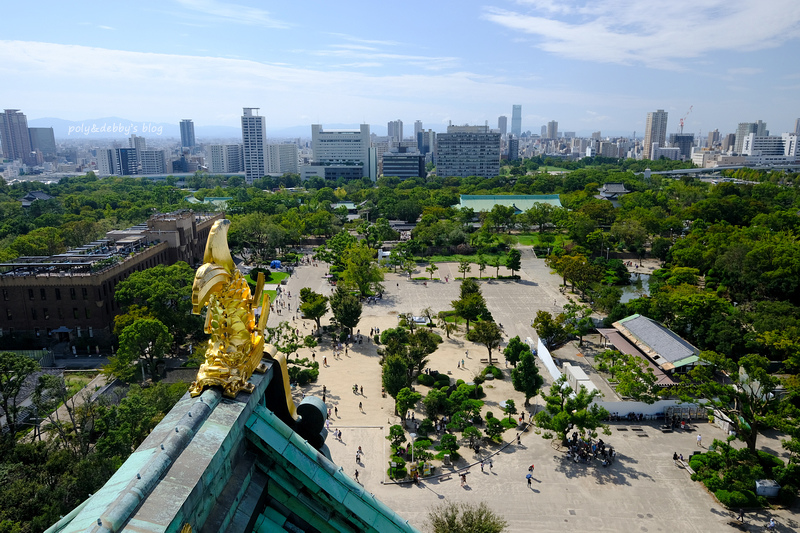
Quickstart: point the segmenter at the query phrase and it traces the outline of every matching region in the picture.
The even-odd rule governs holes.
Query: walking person
[[[527,484],[528,488],[531,488],[532,484],[532,480],[531,477],[527,477]]]
[[[338,412],[338,408],[339,407],[335,406],[334,409],[335,416],[338,418],[339,417]]]
[[[359,472],[356,468],[354,476],[356,481],[358,482],[359,480]]]
[[[744,522],[744,515],[745,513],[743,508],[741,508],[740,507],[739,512],[737,519],[738,520],[742,522]]]
[[[697,445],[698,447],[702,447],[702,438],[701,434],[698,434],[697,437]]]
[[[362,413],[363,411],[363,403],[361,402],[359,402],[359,409]]]
[[[480,463],[481,472],[484,472],[484,462],[482,459]]]

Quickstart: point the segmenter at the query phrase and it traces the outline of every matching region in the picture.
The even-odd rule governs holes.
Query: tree
[[[462,299],[453,301],[452,304],[456,314],[465,320],[467,332],[469,332],[469,328],[470,322],[477,320],[486,309],[485,301],[481,295],[477,294],[472,294]]]
[[[533,326],[538,336],[549,350],[567,340],[567,334],[563,325],[564,314],[560,314],[557,318],[554,318],[551,313],[540,309],[537,313],[533,323]]]
[[[458,331],[458,326],[455,322],[451,322],[447,320],[448,316],[444,312],[440,312],[438,316],[438,326],[444,330],[448,339],[450,338],[450,334]]]
[[[487,265],[487,261],[484,255],[480,254],[477,261],[479,270],[479,278],[482,278],[482,272],[486,270]]]
[[[178,262],[170,266],[160,265],[144,270],[131,273],[127,279],[118,283],[115,290],[114,298],[125,313],[134,304],[148,309],[149,313],[166,326],[175,341],[182,341],[189,335],[200,334],[203,322],[200,317],[192,314],[192,303],[191,296],[195,272],[186,262]]]
[[[336,291],[330,299],[330,306],[335,319],[338,324],[345,328],[351,333],[353,328],[357,326],[360,320],[362,309],[362,305],[358,297],[341,287],[337,287]]]
[[[265,341],[275,346],[278,351],[286,355],[287,360],[300,348],[304,345],[294,327],[290,325],[288,321],[281,321],[276,327],[270,328],[266,328]]]
[[[594,360],[599,370],[610,373],[612,380],[617,382],[615,389],[620,396],[652,404],[657,400],[658,396],[656,384],[657,379],[652,369],[643,359],[634,355],[623,354],[616,350],[607,350],[595,355]]]
[[[493,365],[492,358],[492,351],[500,346],[502,339],[502,332],[499,327],[494,321],[483,321],[475,322],[474,329],[467,334],[467,339],[484,345],[488,349],[489,365]]]
[[[509,417],[509,421],[513,423],[513,415],[517,414],[518,411],[516,407],[513,399],[508,399],[505,403],[505,407],[503,407],[504,414]]]
[[[406,276],[410,278],[417,268],[417,262],[412,258],[407,258],[402,261],[400,268],[402,272],[406,274]]]
[[[546,404],[546,409],[536,414],[535,419],[540,427],[554,431],[560,435],[564,444],[567,439],[567,430],[571,427],[592,432],[599,427],[603,428],[607,435],[611,431],[601,422],[609,416],[607,410],[592,402],[600,394],[599,390],[588,391],[585,387],[581,386],[579,391],[574,391],[567,382],[567,376],[563,375],[553,383],[548,394],[542,394]]]
[[[483,502],[477,505],[473,504],[448,502],[430,510],[428,516],[429,523],[428,528],[431,533],[501,533],[506,530],[507,521],[493,511]]]
[[[479,441],[483,438],[483,434],[479,429],[474,426],[468,426],[463,430],[462,435],[463,439],[468,439],[470,444],[470,448],[472,448],[475,442]]]
[[[489,262],[489,266],[496,268],[496,273],[495,278],[499,278],[499,267],[502,266],[502,262],[499,256],[495,256],[491,258]]]
[[[168,329],[162,322],[156,319],[141,319],[126,327],[121,334],[118,355],[110,357],[108,365],[103,371],[115,376],[124,381],[129,381],[134,378],[135,367],[137,362],[142,358],[151,378],[155,380],[159,376],[155,364],[166,355],[173,341]]]
[[[582,338],[594,328],[594,324],[590,316],[592,309],[588,306],[579,304],[570,299],[564,307],[565,313],[565,318],[564,322],[566,332],[571,335],[576,335],[579,339],[579,346],[582,346]]]
[[[448,404],[448,395],[445,391],[433,388],[428,393],[423,400],[423,404],[427,417],[431,419],[436,419],[438,415],[446,412]]]
[[[448,433],[443,435],[440,441],[440,444],[435,448],[441,451],[445,451],[451,455],[457,455],[457,451],[460,447],[457,440],[456,436],[452,434]]]
[[[432,280],[433,278],[433,274],[440,268],[434,263],[430,263],[425,269],[430,275],[430,279]]]
[[[519,336],[515,336],[509,340],[508,344],[503,352],[505,359],[515,368],[521,356],[525,351],[530,352],[530,348],[526,343],[522,342]]]
[[[407,384],[408,365],[405,357],[401,355],[387,355],[382,366],[382,384],[385,390],[392,398],[396,398],[401,389],[405,388]]]
[[[324,246],[316,249],[314,257],[316,260],[323,261],[340,268],[344,267],[345,255],[345,251],[350,247],[356,245],[357,239],[346,230],[342,230],[331,238],[327,240]]]
[[[486,433],[492,441],[497,441],[504,432],[506,428],[505,427],[500,420],[494,417],[490,417],[486,422]]]
[[[463,278],[461,279],[466,279],[466,274],[470,272],[471,268],[469,260],[464,259],[460,261],[459,260],[458,272],[463,274]]]
[[[521,253],[517,248],[513,248],[508,251],[506,258],[506,267],[512,271],[512,277],[514,277],[516,271],[521,270]]]
[[[521,353],[519,364],[512,369],[511,375],[511,379],[514,389],[525,395],[525,406],[529,405],[530,398],[535,397],[539,392],[544,382],[543,378],[540,374],[536,365],[534,356],[529,349]]]
[[[304,318],[315,320],[318,330],[321,329],[321,325],[320,320],[327,312],[328,297],[315,292],[307,287],[303,287],[300,292],[300,299],[301,303],[299,308]]]
[[[38,413],[46,415],[47,419],[42,425],[42,430],[55,435],[55,438],[62,448],[70,451],[74,457],[81,459],[86,458],[92,450],[93,444],[93,438],[92,434],[100,414],[100,402],[91,399],[92,392],[84,390],[77,394],[73,394],[67,387],[63,376],[48,374],[42,374],[36,386],[32,399]],[[61,419],[65,411],[67,417]]]
[[[701,399],[706,401],[706,406],[723,414],[728,420],[738,439],[744,441],[751,452],[755,453],[758,434],[761,430],[771,428],[791,430],[797,425],[796,413],[791,407],[789,395],[785,396],[775,392],[781,382],[769,373],[769,360],[763,356],[751,354],[743,357],[737,362],[713,351],[704,351],[699,354],[701,362],[706,363],[693,367],[679,387],[681,398],[687,401]],[[719,373],[725,375],[728,379],[720,379]]]
[[[37,361],[28,356],[5,351],[0,353],[0,407],[6,419],[6,424],[9,429],[9,440],[13,442],[18,428],[18,418],[19,412],[18,397],[26,381],[32,375],[40,370],[40,366]]]
[[[420,393],[411,391],[409,387],[403,387],[397,394],[395,398],[395,414],[402,416],[409,410],[413,408],[422,397]]]
[[[395,424],[390,427],[389,435],[386,436],[386,439],[390,441],[393,449],[394,450],[408,440],[405,435],[405,431],[401,425]]]
[[[541,234],[544,230],[544,226],[551,221],[555,207],[550,204],[537,202],[529,209],[524,214],[529,224],[538,226],[538,232]]]
[[[357,289],[362,297],[366,297],[372,292],[378,292],[382,290],[381,282],[384,280],[383,270],[374,262],[372,249],[364,245],[355,245],[350,247],[345,251],[344,258],[344,269],[341,274],[339,284],[345,288]]]

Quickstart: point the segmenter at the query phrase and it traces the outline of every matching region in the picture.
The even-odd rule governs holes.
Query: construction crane
[[[693,106],[692,104],[689,109],[685,115],[679,120],[680,128],[680,133],[683,134],[683,131],[685,120],[689,115],[692,112]]]

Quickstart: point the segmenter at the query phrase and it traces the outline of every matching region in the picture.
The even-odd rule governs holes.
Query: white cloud
[[[754,2],[750,0],[674,0],[670,1],[614,0],[580,0],[569,3],[546,0],[520,0],[522,9],[510,10],[493,7],[486,8],[484,18],[507,28],[540,38],[537,47],[562,57],[607,63],[642,64],[658,68],[680,68],[680,60],[699,57],[717,51],[733,51],[742,52],[775,47],[800,35],[800,3],[796,0],[771,0],[767,2]]]
[[[734,76],[739,75],[754,75],[762,73],[763,69],[759,68],[747,67],[739,67],[737,68],[731,68],[727,69],[727,73]]]
[[[623,108],[640,103],[628,95],[572,90],[550,90],[533,86],[518,86],[468,72],[422,72],[406,75],[378,75],[345,69],[321,70],[219,57],[145,53],[50,43],[0,40],[0,79],[25,80],[26,84],[8,84],[3,97],[32,117],[55,116],[73,120],[106,116],[123,116],[139,120],[178,120],[190,115],[207,124],[237,125],[241,106],[261,106],[271,128],[298,125],[302,113],[322,122],[357,123],[367,118],[380,123],[392,109],[411,108],[421,117],[452,115],[457,123],[483,114],[488,102],[507,101],[546,101],[553,105],[571,105],[578,100],[592,106],[614,105]],[[51,91],[56,84],[59,88],[59,98],[53,98]]]
[[[211,17],[217,21],[222,20],[247,25],[261,26],[271,28],[289,28],[290,24],[272,17],[268,11],[258,8],[238,4],[228,3],[224,3],[214,0],[176,0],[176,2],[186,9],[205,16]]]

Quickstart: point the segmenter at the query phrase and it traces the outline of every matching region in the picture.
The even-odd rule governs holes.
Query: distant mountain
[[[74,121],[57,118],[37,118],[28,120],[29,127],[53,127],[56,139],[83,138],[126,138],[133,134],[148,137],[156,136],[164,138],[180,138],[179,123],[157,123],[133,120],[117,117],[104,117],[100,118]],[[232,126],[199,125],[195,122],[195,135],[198,140],[211,139],[241,139],[241,128]],[[311,124],[278,129],[267,129],[268,138],[276,139],[311,138]],[[359,129],[359,124],[322,124],[326,129]],[[370,132],[386,136],[386,127],[373,125]]]

